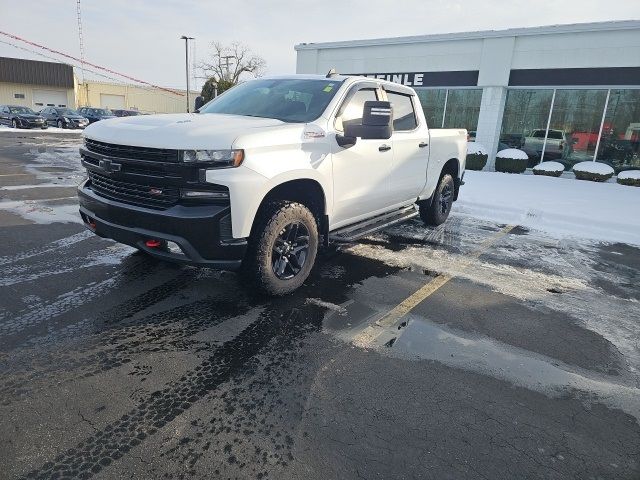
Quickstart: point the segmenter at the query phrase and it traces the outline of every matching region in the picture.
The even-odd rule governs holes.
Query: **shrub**
[[[573,166],[573,171],[577,179],[599,182],[603,182],[613,177],[614,169],[609,165],[602,163],[590,161],[581,162]]]
[[[517,149],[505,149],[497,153],[496,157],[495,168],[497,172],[514,173],[521,173],[526,170],[528,162],[528,157],[525,152]]]
[[[470,170],[482,170],[486,164],[488,159],[488,153],[485,147],[481,144],[477,142],[468,142],[467,147],[466,168]]]
[[[617,177],[617,183],[624,185],[640,187],[640,170],[628,170],[619,173]]]
[[[483,169],[486,165],[488,158],[488,154],[472,153],[467,155],[466,160],[466,169],[479,171]]]
[[[556,177],[560,177],[564,171],[564,165],[558,162],[549,161],[547,162],[543,162],[533,167],[533,171],[534,175],[540,175]]]

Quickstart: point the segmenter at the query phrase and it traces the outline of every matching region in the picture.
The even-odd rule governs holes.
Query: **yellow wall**
[[[0,83],[0,104],[20,105],[29,107],[35,110],[39,110],[44,107],[34,105],[33,100],[33,90],[47,90],[66,91],[67,97],[67,106],[74,108],[75,102],[74,89],[68,89],[51,87],[36,85],[20,84],[4,83]],[[15,98],[13,94],[24,94],[26,98],[22,99]]]
[[[149,113],[177,113],[186,112],[186,91],[178,91],[184,95],[178,95],[152,88],[142,87],[134,85],[89,81],[76,84],[76,107],[86,106],[101,107],[101,94],[124,96],[125,108],[136,109]],[[193,110],[194,101],[199,92],[191,92],[190,97],[191,110]]]

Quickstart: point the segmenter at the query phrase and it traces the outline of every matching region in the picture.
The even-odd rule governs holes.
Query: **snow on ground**
[[[496,155],[496,157],[504,158],[521,159],[528,159],[527,155],[524,151],[517,149],[510,148],[499,151]]]
[[[467,171],[464,178],[466,184],[461,187],[458,201],[454,205],[454,210],[478,218],[506,224],[516,224],[562,236],[584,238],[640,245],[640,217],[638,210],[640,203],[640,191],[613,183],[580,182],[573,180],[543,176],[508,174],[504,173]]]
[[[559,172],[564,171],[564,165],[558,162],[552,161],[546,161],[548,162],[543,162],[533,167],[533,170],[553,172]]]
[[[50,134],[54,133],[59,134],[61,133],[66,134],[71,134],[80,135],[83,131],[79,129],[62,129],[55,127],[49,127],[46,129],[15,129],[5,125],[0,125],[0,133],[18,133],[25,132],[43,134]]]
[[[640,170],[627,170],[629,171],[624,171],[619,173],[617,176],[618,179],[623,179],[623,180],[627,179],[640,180]]]
[[[590,161],[586,161],[584,162],[580,162],[573,166],[573,171],[577,171],[596,174],[605,175],[614,175],[614,169],[610,166],[606,164],[598,162]]]

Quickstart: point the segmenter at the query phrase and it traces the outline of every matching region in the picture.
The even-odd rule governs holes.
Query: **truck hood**
[[[221,114],[162,114],[115,118],[94,123],[84,130],[84,136],[91,139],[104,142],[125,145],[154,148],[175,149],[205,149],[230,148],[237,137],[243,134],[250,133],[252,129],[261,129],[286,125],[283,121],[273,119]]]

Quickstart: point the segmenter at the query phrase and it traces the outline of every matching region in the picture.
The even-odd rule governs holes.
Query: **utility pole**
[[[184,35],[179,38],[185,40],[185,56],[186,78],[186,85],[187,93],[186,91],[187,107],[187,113],[191,112],[190,111],[190,78],[189,69],[188,46],[188,41],[194,39],[194,37],[189,37]]]
[[[220,58],[224,59],[224,63],[221,62],[221,66],[224,66],[225,68],[226,73],[225,80],[229,81],[230,79],[229,68],[232,62],[228,61],[233,58],[235,57],[228,55],[230,56],[223,56]]]

